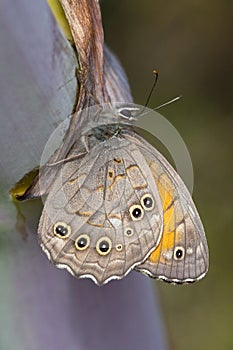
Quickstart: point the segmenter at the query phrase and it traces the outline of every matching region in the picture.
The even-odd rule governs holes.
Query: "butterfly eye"
[[[144,212],[141,206],[139,205],[132,205],[129,210],[130,214],[132,219],[136,221],[139,220],[141,220],[144,215]]]
[[[119,115],[124,118],[130,120],[136,120],[139,114],[139,108],[135,107],[130,107],[126,108],[122,108],[118,109]]]
[[[126,228],[124,232],[126,236],[127,234],[128,237],[133,235],[134,232],[132,228],[128,227],[129,228]]]
[[[89,247],[90,243],[90,237],[88,235],[84,234],[83,234],[78,237],[77,238],[75,242],[75,247],[76,245],[77,250],[82,250],[80,251],[87,249]]]
[[[111,250],[112,246],[112,241],[107,237],[103,237],[98,240],[96,245],[96,249],[99,254],[104,256],[105,255],[109,254]]]
[[[130,119],[132,117],[132,113],[131,110],[126,109],[122,109],[120,112],[120,115],[126,118]]]
[[[174,259],[177,260],[183,260],[185,255],[185,251],[183,247],[176,247],[174,251]]]
[[[65,223],[63,222],[57,222],[54,226],[53,230],[55,235],[60,238],[64,239],[68,237],[70,235],[71,231],[71,227]]]
[[[148,210],[152,210],[154,207],[154,200],[151,194],[146,194],[144,195],[143,195],[141,199],[141,203],[144,209],[150,211]]]

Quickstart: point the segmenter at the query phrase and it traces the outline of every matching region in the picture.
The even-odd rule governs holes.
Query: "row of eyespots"
[[[106,236],[104,236],[99,239],[96,244],[96,249],[99,254],[104,256],[105,255],[109,254],[112,249],[112,242],[110,238]],[[68,237],[71,233],[71,227],[65,223],[63,222],[57,222],[54,226],[54,234],[58,237],[64,239]],[[82,251],[87,249],[90,245],[90,237],[86,234],[80,234],[75,241],[75,246],[77,250]],[[118,252],[122,251],[123,247],[121,244],[117,244],[115,248]],[[131,234],[132,229],[128,229],[131,230],[130,233]]]
[[[140,203],[142,204],[140,205],[136,204],[131,206],[129,210],[131,218],[135,221],[140,220],[143,218],[144,214],[144,210],[149,211],[151,211],[154,207],[154,200],[151,194],[144,194],[141,198]]]
[[[107,237],[103,237],[98,240],[96,244],[96,248],[97,252],[101,255],[108,255],[112,248],[112,241]],[[70,235],[71,231],[71,227],[70,226],[63,222],[57,222],[54,226],[54,234],[60,238],[66,238]],[[87,249],[90,245],[90,237],[86,234],[81,234],[75,241],[75,245],[77,249],[77,250],[81,251]],[[176,260],[180,260],[184,259],[185,255],[185,249],[181,246],[177,246],[174,251],[174,259]],[[132,228],[129,227],[125,229],[124,233],[128,236],[132,236],[134,232]],[[120,243],[115,247],[118,252],[122,251],[123,247]]]

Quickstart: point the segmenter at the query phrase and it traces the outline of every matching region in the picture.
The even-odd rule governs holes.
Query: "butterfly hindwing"
[[[155,185],[158,189],[162,203],[163,209],[163,219],[164,223],[162,236],[158,245],[150,255],[145,262],[137,266],[136,270],[145,273],[154,278],[159,278],[169,282],[183,283],[186,282],[192,282],[201,278],[205,275],[208,269],[208,248],[203,226],[190,194],[179,176],[172,167],[166,160],[157,150],[138,135],[132,133],[128,133],[128,139],[133,139],[141,153],[146,160],[153,175]]]

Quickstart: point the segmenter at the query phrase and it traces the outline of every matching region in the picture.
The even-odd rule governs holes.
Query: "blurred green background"
[[[182,286],[174,286],[155,281],[159,289],[164,312],[164,316],[172,349],[186,350],[219,349],[233,349],[233,255],[232,251],[233,243],[232,227],[233,169],[232,161],[233,139],[233,113],[232,109],[233,55],[232,35],[233,31],[233,1],[157,1],[109,0],[102,2],[102,9],[106,41],[118,56],[122,63],[128,76],[136,103],[144,104],[153,80],[152,69],[156,68],[159,72],[159,80],[149,106],[154,107],[182,93],[183,99],[166,107],[160,111],[178,130],[187,146],[193,162],[194,172],[194,198],[205,226],[210,252],[210,270],[206,277],[197,284]]]

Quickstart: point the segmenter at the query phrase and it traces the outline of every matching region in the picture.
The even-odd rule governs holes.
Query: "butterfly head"
[[[112,105],[107,104],[102,106],[100,107],[102,107],[96,117],[96,120],[99,125],[106,124],[134,124],[134,122],[138,120],[140,112],[140,107],[136,105],[132,104],[127,105],[111,104]]]
[[[120,120],[121,120],[123,124],[126,123],[126,124],[131,123],[132,123],[135,121],[137,121],[140,115],[140,108],[136,106],[125,106],[127,107],[122,107],[117,109],[118,116]]]
[[[138,119],[140,115],[140,106],[132,104],[126,105],[113,104],[109,105],[110,104],[105,104],[100,106],[95,106],[95,109],[88,111],[88,118],[85,118],[85,121],[89,120],[88,121],[82,131],[86,133],[95,128],[99,128],[110,127],[110,124],[114,129],[122,125],[134,125]],[[87,113],[85,110],[82,112]]]

